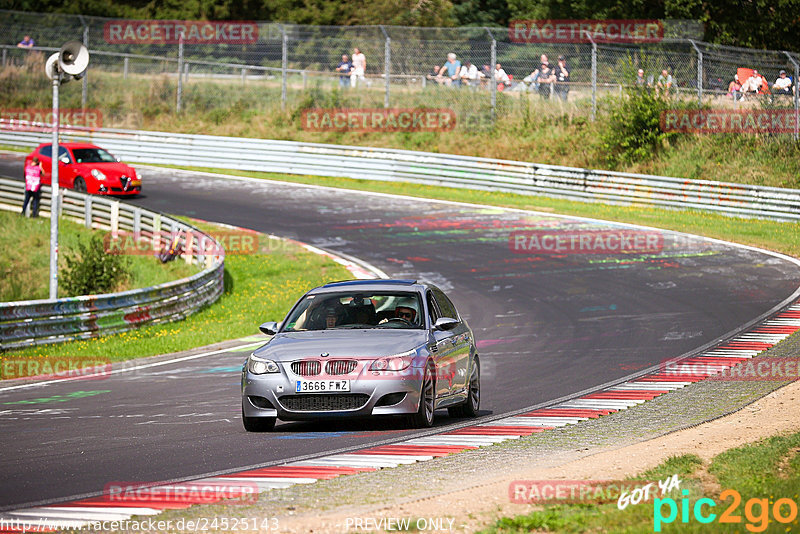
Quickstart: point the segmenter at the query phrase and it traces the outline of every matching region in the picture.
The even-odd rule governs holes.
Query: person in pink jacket
[[[38,158],[34,157],[31,163],[25,167],[25,195],[21,213],[24,217],[28,204],[32,199],[31,212],[31,217],[34,218],[38,217],[38,213],[41,194],[41,164]]]

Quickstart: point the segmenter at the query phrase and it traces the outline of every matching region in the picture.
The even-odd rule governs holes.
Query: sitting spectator
[[[460,73],[461,69],[461,65],[460,61],[456,59],[456,54],[451,52],[447,56],[447,62],[445,63],[440,71],[440,75],[444,77],[446,76],[445,81],[446,85],[460,86],[461,82]]]
[[[30,35],[25,35],[22,41],[20,41],[17,45],[18,48],[31,48],[35,46],[35,42],[34,41],[31,37]]]
[[[350,75],[353,65],[346,54],[342,55],[341,61],[338,65],[335,70],[342,74],[339,78],[339,83],[340,87],[350,87]]]
[[[540,67],[536,69],[528,76],[527,76],[522,80],[526,83],[532,84],[533,90],[538,91],[540,86],[539,79],[541,73],[541,69],[545,66],[550,67],[548,58],[546,54],[542,54],[540,57]]]
[[[480,82],[480,77],[483,75],[478,70],[476,66],[469,61],[465,61],[464,65],[461,67],[460,76],[462,83],[468,86],[477,86]]]
[[[778,77],[773,85],[774,94],[781,95],[792,95],[792,79],[788,77],[785,70],[781,70]]]
[[[748,93],[754,93],[756,96],[761,91],[764,83],[764,78],[754,69],[750,77],[744,82],[742,86],[742,91],[744,97]]]
[[[511,81],[509,77],[502,67],[500,63],[497,63],[495,69],[494,74],[494,78],[498,86],[498,90],[502,91],[507,87],[511,85]]]
[[[642,69],[638,69],[637,73],[637,77],[635,82],[635,86],[638,88],[642,88],[646,87],[646,80],[644,74],[644,70]]]
[[[739,79],[739,75],[735,74],[733,79],[730,83],[728,87],[728,94],[735,102],[741,100],[742,96],[742,85]]]
[[[568,85],[570,73],[566,65],[566,61],[564,56],[559,56],[557,65],[552,72],[555,79],[555,87],[554,87],[556,95],[562,100],[566,101],[569,90],[569,85]]]
[[[674,82],[673,77],[669,74],[667,69],[663,69],[661,74],[658,78],[656,88],[656,94],[663,94],[664,96],[668,96],[673,86]]]
[[[444,79],[440,73],[443,68],[437,65],[434,65],[431,70],[429,74],[426,75],[426,79],[430,81],[434,81],[440,84],[444,84]]]

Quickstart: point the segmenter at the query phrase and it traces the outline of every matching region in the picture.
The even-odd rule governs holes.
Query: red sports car
[[[59,147],[59,185],[80,192],[108,195],[135,195],[141,192],[141,180],[133,167],[121,162],[114,156],[104,149],[90,143],[61,143]],[[52,155],[52,145],[44,142],[26,157],[25,164],[29,164],[33,157],[38,157],[42,164],[42,184],[51,185]]]

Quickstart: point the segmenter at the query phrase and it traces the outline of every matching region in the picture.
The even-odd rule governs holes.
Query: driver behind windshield
[[[411,324],[417,324],[416,321],[418,314],[418,304],[417,299],[410,297],[406,297],[399,299],[396,305],[394,313],[395,318],[404,320]]]

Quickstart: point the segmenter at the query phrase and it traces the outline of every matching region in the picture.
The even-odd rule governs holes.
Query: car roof
[[[390,291],[405,290],[418,291],[422,290],[425,286],[417,281],[409,279],[375,279],[371,280],[351,280],[332,282],[316,288],[310,291],[310,293],[322,293],[333,292],[350,289],[355,289],[361,291]]]
[[[90,143],[82,142],[59,142],[59,147],[72,148],[102,148]],[[53,144],[51,143],[42,143],[38,146],[40,147]]]

